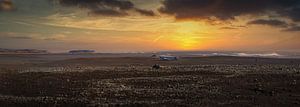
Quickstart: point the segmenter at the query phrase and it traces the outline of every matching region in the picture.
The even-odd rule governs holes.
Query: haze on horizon
[[[56,52],[74,49],[91,49],[103,52],[121,52],[144,51],[175,50],[181,50],[188,51],[197,50],[248,51],[300,51],[300,0],[0,0],[0,48],[22,48],[45,49]]]

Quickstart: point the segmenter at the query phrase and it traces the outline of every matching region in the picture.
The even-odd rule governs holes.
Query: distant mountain
[[[88,54],[95,53],[95,51],[93,50],[72,50],[68,52],[71,54]]]
[[[41,54],[48,53],[48,51],[46,50],[30,49],[8,49],[0,48],[0,54]]]

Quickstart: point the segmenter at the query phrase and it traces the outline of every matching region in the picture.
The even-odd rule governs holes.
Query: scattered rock
[[[162,67],[158,64],[156,64],[151,67],[154,69],[160,69]]]

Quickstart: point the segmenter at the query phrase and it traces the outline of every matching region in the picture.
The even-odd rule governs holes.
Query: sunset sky
[[[210,50],[227,51],[300,51],[300,0],[0,0],[0,48],[18,48],[45,49],[54,52],[61,52],[74,49],[92,49],[101,52],[139,52],[169,50],[181,50],[185,51],[198,50],[206,51]]]

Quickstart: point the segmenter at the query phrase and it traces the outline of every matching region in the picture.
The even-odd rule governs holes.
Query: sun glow
[[[172,38],[176,43],[177,44],[179,49],[186,50],[192,50],[198,48],[199,44],[201,41],[201,30],[205,29],[204,28],[204,26],[198,23],[194,22],[179,22],[177,25],[178,27],[172,36]]]

